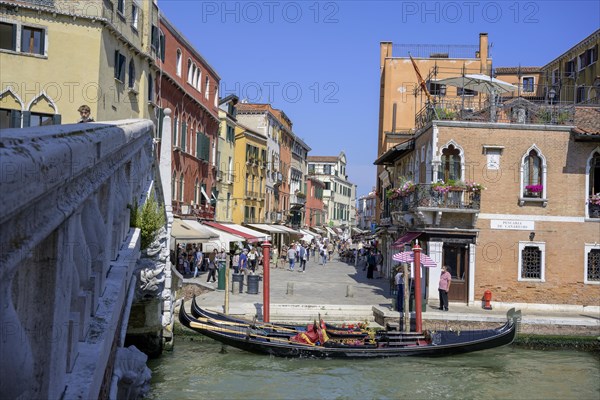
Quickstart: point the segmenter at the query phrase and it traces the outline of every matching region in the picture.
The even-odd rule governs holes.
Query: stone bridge
[[[167,229],[161,229],[159,237],[145,252],[140,250],[140,229],[131,227],[130,216],[135,204],[143,205],[152,194],[160,203],[164,203],[153,143],[154,124],[144,120],[129,120],[112,123],[77,124],[25,129],[5,129],[0,132],[0,353],[0,398],[133,398],[145,390],[150,376],[146,363],[147,356],[128,343],[138,343],[141,336],[154,346],[143,350],[147,353],[159,354],[162,348],[162,331],[169,332],[172,325],[171,283]],[[132,305],[146,314],[138,322],[133,335],[128,330]]]

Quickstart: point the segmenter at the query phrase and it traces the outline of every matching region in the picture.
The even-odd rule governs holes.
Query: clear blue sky
[[[600,27],[600,1],[461,1],[439,2],[407,1],[234,1],[158,0],[161,11],[188,39],[221,76],[221,96],[233,93],[252,102],[269,102],[286,113],[292,119],[294,132],[312,148],[310,155],[337,155],[342,150],[347,154],[349,179],[358,186],[358,196],[366,194],[375,183],[376,173],[375,166],[378,120],[379,92],[379,42],[391,41],[395,44],[460,44],[477,45],[479,32],[487,32],[492,45],[491,54],[494,66],[542,66],[565,51]]]

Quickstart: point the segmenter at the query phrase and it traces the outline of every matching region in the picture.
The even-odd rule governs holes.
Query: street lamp
[[[553,102],[556,95],[556,92],[554,88],[552,88],[549,92],[549,96],[551,108],[551,123],[555,125],[554,106]]]

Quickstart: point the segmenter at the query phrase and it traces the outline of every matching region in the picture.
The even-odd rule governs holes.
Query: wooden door
[[[448,266],[451,274],[452,278],[449,294],[449,301],[466,302],[468,298],[468,251],[467,253],[468,247],[463,244],[454,244],[444,243],[443,250],[443,264]]]

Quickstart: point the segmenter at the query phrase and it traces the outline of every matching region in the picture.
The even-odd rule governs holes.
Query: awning
[[[406,244],[410,244],[411,242],[422,234],[422,232],[407,232],[407,233],[395,241],[392,245],[392,247],[399,248],[403,247]]]
[[[305,229],[300,229],[299,231],[305,234],[305,236],[311,236],[312,238],[316,238],[322,236],[314,232],[309,231]]]
[[[204,233],[211,239],[215,239],[219,237],[219,235],[213,231],[212,231],[205,225],[201,224],[195,220],[182,220],[186,223],[185,224],[198,231]]]
[[[261,224],[247,224],[247,226],[252,228],[271,233],[287,233],[287,232],[275,225]]]
[[[315,227],[310,227],[310,229],[311,229],[315,232],[321,235],[322,235],[326,232],[325,231],[319,228]]]
[[[210,199],[207,194],[205,190],[204,191],[204,187],[201,186],[201,193],[204,197],[206,201],[206,202],[210,204]]]
[[[414,139],[410,139],[410,140],[394,146],[382,154],[379,158],[375,160],[374,165],[389,165],[406,153],[414,149]]]
[[[315,234],[314,234],[302,229],[299,229],[299,232],[303,234],[303,237],[299,239],[308,242],[312,241],[315,237]]]
[[[230,249],[231,243],[244,242],[246,239],[241,236],[230,233],[216,228],[203,225],[205,229],[209,230],[214,233],[218,235],[218,237],[209,241],[203,248],[204,251],[211,251],[216,248],[218,250],[225,248],[227,252]]]
[[[206,222],[206,225],[235,235],[240,236],[246,241],[250,243],[266,240],[264,234],[256,231],[251,231],[255,233],[249,233],[250,229],[241,229],[244,228],[236,224],[222,224],[214,222]]]
[[[274,225],[278,228],[284,231],[289,234],[293,234],[299,236],[303,236],[304,234],[288,227],[283,225]]]
[[[334,230],[329,227],[325,227],[325,228],[329,234],[334,235],[332,236],[337,236],[337,234]]]
[[[171,236],[180,241],[193,241],[204,242],[209,240],[217,236],[205,230],[200,231],[194,228],[188,223],[197,221],[188,220],[184,222],[180,219],[174,219],[171,231]]]
[[[366,231],[362,231],[362,230],[355,227],[353,227],[351,228],[354,233],[358,235],[364,234],[365,232]]]

